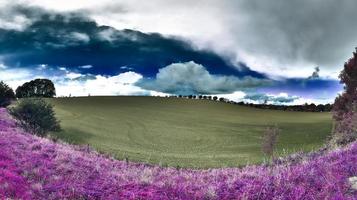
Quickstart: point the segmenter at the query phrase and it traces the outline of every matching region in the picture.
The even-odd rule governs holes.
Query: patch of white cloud
[[[188,62],[182,63],[175,63],[167,66],[163,68],[159,69],[159,71],[154,79],[147,79],[137,84],[143,88],[167,93],[182,94],[206,94],[225,93],[234,91],[238,89],[242,89],[253,88],[264,85],[270,84],[270,81],[263,79],[259,79],[248,76],[241,78],[233,76],[213,75],[208,72],[205,67],[192,61]]]
[[[239,102],[244,101],[244,97],[246,96],[246,93],[242,91],[235,91],[235,92],[227,94],[221,94],[213,95],[214,96],[218,96],[216,97],[221,98],[228,99],[230,101]]]
[[[70,79],[75,79],[82,76],[82,74],[73,72],[70,72],[66,74],[66,77]]]
[[[66,80],[59,80],[55,82],[57,92],[57,96],[86,96],[90,95],[95,96],[125,95],[151,95],[150,91],[145,90],[133,84],[142,79],[142,75],[138,74],[134,72],[126,72],[113,76],[106,76],[98,75],[93,78],[95,79],[90,79],[84,80],[77,78],[81,76],[76,76],[76,79]]]
[[[0,70],[3,69],[7,69],[7,65],[6,67],[3,63],[0,63]]]
[[[6,65],[4,68],[0,68],[0,81],[3,81],[15,90],[17,87],[30,80],[33,78],[34,78],[33,73],[26,69],[20,69],[8,68]]]
[[[116,39],[115,32],[116,34],[116,31],[112,29],[106,29],[104,30],[99,32],[98,34],[98,38],[102,40],[111,42]]]
[[[241,102],[257,104],[263,104],[284,105],[298,105],[309,104],[313,103],[317,105],[318,104],[328,104],[328,103],[332,104],[334,100],[333,99],[323,98],[307,98],[286,93],[272,94],[264,94],[253,92],[246,93],[246,92],[241,91],[237,91],[232,93],[226,94],[221,94],[213,95],[211,96],[216,96],[219,98],[223,98],[229,101],[237,102]]]
[[[37,70],[44,70],[49,66],[45,64],[40,64],[39,66],[38,64]]]
[[[121,66],[120,69],[125,70],[132,70],[134,68],[127,66]]]
[[[69,34],[69,38],[75,41],[83,42],[84,43],[88,43],[90,41],[90,37],[87,34],[83,33],[75,32],[73,32]]]
[[[7,84],[14,90],[26,82],[39,78],[44,78],[52,80],[54,82],[56,89],[57,97],[64,96],[86,96],[90,95],[97,96],[125,95],[162,96],[168,96],[169,94],[157,91],[143,89],[135,85],[135,84],[144,77],[140,74],[130,71],[111,76],[84,74],[70,71],[64,67],[55,68],[51,68],[51,74],[48,74],[49,65],[44,64],[39,66],[39,68],[45,67],[46,70],[37,70],[39,69],[32,70],[25,68],[12,68],[8,67],[3,64],[0,64],[0,81],[3,81]]]
[[[4,29],[20,31],[24,29],[30,24],[31,24],[31,20],[22,15],[19,15],[13,16],[10,18],[1,17],[3,16],[0,13],[0,28]]]
[[[84,66],[79,66],[79,68],[85,69],[89,69],[93,67],[92,65],[82,65]]]

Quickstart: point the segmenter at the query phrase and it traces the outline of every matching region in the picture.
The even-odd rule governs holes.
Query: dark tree
[[[52,81],[47,79],[36,79],[29,82],[24,83],[23,85],[18,87],[16,90],[16,95],[18,98],[35,97],[45,97],[49,98],[50,97],[54,97],[56,94],[55,87]]]
[[[336,143],[343,144],[353,141],[357,138],[357,124],[355,120],[357,120],[357,47],[355,52],[353,53],[353,57],[344,64],[344,68],[339,75],[340,81],[342,83],[345,85],[344,89],[345,89],[343,93],[336,98],[333,108],[333,116],[336,122],[335,131],[335,138],[338,138]]]
[[[218,97],[216,96],[214,96],[213,99],[215,101],[217,101]]]
[[[325,106],[321,104],[319,104],[318,106],[317,104],[316,110],[317,112],[321,112],[325,111]]]
[[[11,104],[11,101],[15,99],[15,95],[12,89],[6,84],[2,81],[0,81],[0,107],[5,107]]]
[[[340,74],[339,76],[340,80],[340,82],[344,84],[345,86],[344,88],[345,90],[343,94],[336,98],[333,110],[334,110],[334,116],[335,120],[339,121],[347,114],[351,111],[351,109],[356,102],[357,100],[357,49],[356,47],[356,52],[353,53],[353,57],[347,62],[344,64],[344,68]]]

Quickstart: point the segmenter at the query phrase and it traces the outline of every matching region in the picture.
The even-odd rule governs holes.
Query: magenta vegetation
[[[235,168],[223,169],[195,170],[168,168],[164,168],[115,160],[99,154],[94,151],[82,147],[56,143],[49,140],[28,134],[17,128],[13,119],[10,118],[5,109],[0,109],[0,199],[142,199],[278,199],[357,199],[357,192],[351,188],[348,178],[357,176],[357,143],[352,144],[347,148],[304,159],[296,164],[288,163],[271,166],[252,166],[241,169]]]

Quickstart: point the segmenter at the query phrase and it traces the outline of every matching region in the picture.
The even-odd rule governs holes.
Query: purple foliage
[[[164,168],[116,160],[101,155],[87,148],[65,144],[55,143],[50,140],[27,134],[15,126],[14,120],[10,118],[5,109],[0,109],[0,199],[8,198],[13,199],[161,199],[270,199],[357,199],[357,191],[352,190],[348,181],[348,177],[357,176],[357,142],[345,148],[315,156],[311,159],[307,158],[296,164],[279,164],[272,166],[250,166],[242,169],[234,168],[199,170]]]

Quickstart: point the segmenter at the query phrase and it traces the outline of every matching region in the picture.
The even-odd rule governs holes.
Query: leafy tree
[[[55,87],[52,81],[47,79],[36,79],[29,82],[24,83],[23,85],[18,87],[16,90],[16,95],[18,98],[35,97],[54,97],[56,94]]]
[[[214,96],[213,99],[215,101],[217,101],[218,97],[216,96]]]
[[[55,118],[55,113],[51,104],[42,99],[38,98],[32,99],[34,98],[27,98],[19,101],[14,107],[9,109],[10,113],[18,120],[19,125],[23,127],[26,130],[40,136],[45,136],[48,132],[53,131],[60,131],[60,126],[59,121]]]
[[[0,81],[0,107],[5,107],[11,104],[11,101],[15,99],[15,95],[12,89],[6,84],[2,81]]]
[[[356,121],[357,109],[357,47],[356,50],[353,54],[353,57],[344,64],[344,68],[339,75],[340,81],[342,83],[345,85],[344,89],[345,89],[343,93],[336,98],[333,108],[333,116],[336,122],[335,127],[335,138],[338,138],[336,142],[338,144],[344,144],[348,143],[357,139]]]

